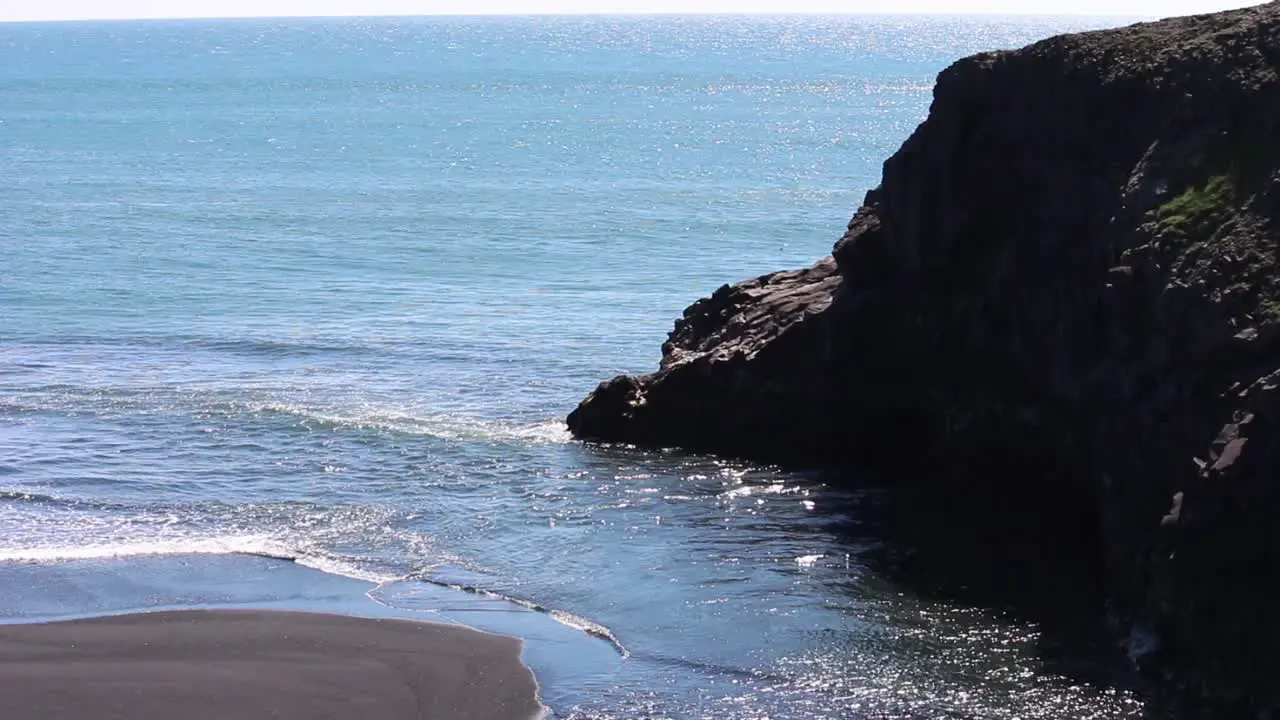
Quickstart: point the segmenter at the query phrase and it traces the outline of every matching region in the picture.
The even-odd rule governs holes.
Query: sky
[[[129,18],[390,15],[591,13],[598,14],[637,13],[922,13],[933,14],[960,13],[1119,15],[1159,17],[1215,11],[1258,4],[1258,0],[809,0],[0,0],[0,21]]]

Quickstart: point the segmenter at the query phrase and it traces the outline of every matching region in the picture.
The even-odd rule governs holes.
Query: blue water
[[[665,333],[684,306],[723,283],[810,262],[827,253],[887,157],[927,113],[933,76],[954,58],[1116,19],[724,18],[375,19],[133,22],[0,25],[0,563],[11,608],[45,595],[44,616],[170,605],[178,597],[242,602],[265,577],[278,578],[263,600],[289,605],[290,572],[263,569],[271,556],[360,581],[384,607],[453,615],[501,631],[521,632],[493,606],[540,605],[578,641],[540,634],[527,653],[551,709],[562,718],[1123,718],[1133,712],[1133,696],[1056,676],[1037,659],[1035,625],[915,596],[863,562],[869,541],[852,539],[849,493],[769,468],[706,458],[585,447],[569,440],[561,418],[602,378],[654,368]]]

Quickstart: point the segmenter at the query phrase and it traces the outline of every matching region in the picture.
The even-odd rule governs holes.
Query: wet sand
[[[133,614],[47,623],[0,626],[0,691],[7,720],[66,720],[88,718],[130,720],[226,720],[350,718],[472,720],[528,720],[541,712],[534,675],[520,662],[520,640],[457,626],[406,620],[267,610],[191,610]]]

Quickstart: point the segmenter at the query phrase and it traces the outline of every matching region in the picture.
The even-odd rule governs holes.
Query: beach
[[[6,717],[51,720],[63,718],[199,719],[208,718],[379,718],[521,719],[538,717],[541,711],[534,676],[520,661],[520,640],[452,625],[385,618],[362,618],[332,614],[240,609],[155,612],[0,627],[0,695],[5,696]]]

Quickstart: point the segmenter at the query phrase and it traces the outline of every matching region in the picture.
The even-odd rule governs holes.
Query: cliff
[[[959,61],[939,75],[929,117],[884,165],[881,185],[869,193],[829,256],[808,269],[780,272],[723,288],[688,308],[665,343],[657,372],[603,382],[568,418],[577,438],[697,450],[815,467],[870,460],[913,471],[919,484],[963,483],[981,493],[990,515],[1037,513],[1047,525],[1088,536],[1080,547],[1098,547],[1114,622],[1141,666],[1168,686],[1227,712],[1280,712],[1280,614],[1272,610],[1271,589],[1280,586],[1280,437],[1273,424],[1280,420],[1280,3],[1255,8],[1053,38],[1019,50],[983,54]]]

